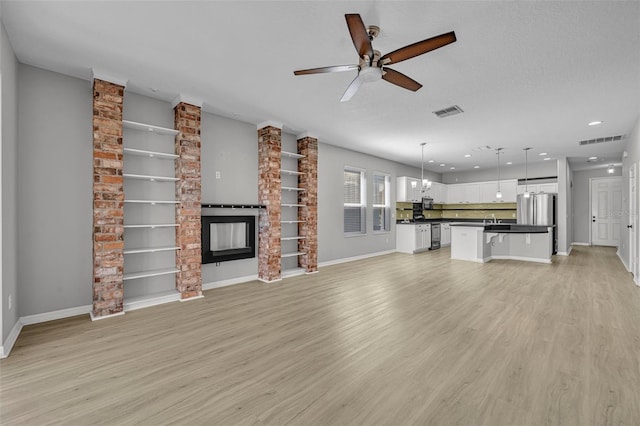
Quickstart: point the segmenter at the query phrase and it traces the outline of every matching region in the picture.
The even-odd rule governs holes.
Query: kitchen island
[[[503,223],[463,222],[452,222],[451,227],[451,259],[465,260],[484,263],[494,259],[508,259],[544,263],[551,263],[554,245],[553,236],[553,226],[507,224]]]

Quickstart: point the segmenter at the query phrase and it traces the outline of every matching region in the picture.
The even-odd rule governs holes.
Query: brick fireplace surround
[[[99,319],[124,313],[124,190],[123,165],[123,114],[124,86],[95,78],[93,84],[93,296],[92,319]],[[201,107],[180,101],[174,106],[175,127],[179,132],[175,140],[175,153],[179,156],[175,161],[176,191],[176,221],[179,225],[176,229],[176,266],[179,271],[176,275],[176,288],[182,300],[202,297],[201,242]],[[282,131],[279,127],[268,125],[258,129],[259,203],[267,207],[260,210],[258,252],[258,279],[267,282],[281,280],[281,143]],[[297,185],[304,190],[299,193],[299,203],[305,205],[299,209],[299,235],[306,237],[299,242],[299,250],[306,253],[299,257],[299,265],[308,273],[317,272],[317,168],[318,148],[317,139],[305,135],[298,140],[298,152],[305,156],[298,161],[299,176]]]

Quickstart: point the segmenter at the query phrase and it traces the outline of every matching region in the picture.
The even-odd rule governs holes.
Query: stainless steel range
[[[431,250],[435,250],[440,248],[441,238],[441,224],[439,223],[432,223],[431,226]]]

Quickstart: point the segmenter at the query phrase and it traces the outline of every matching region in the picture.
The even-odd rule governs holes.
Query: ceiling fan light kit
[[[415,91],[419,90],[422,85],[404,74],[387,67],[388,66],[421,55],[456,41],[456,37],[453,31],[412,44],[381,56],[380,52],[373,49],[371,42],[380,34],[380,28],[376,26],[365,26],[359,14],[346,14],[345,17],[351,38],[359,57],[358,65],[345,65],[324,67],[294,71],[294,75],[305,75],[356,70],[359,72],[350,84],[340,100],[342,102],[348,101],[357,91],[362,83],[368,83],[375,82],[381,79],[408,90]]]

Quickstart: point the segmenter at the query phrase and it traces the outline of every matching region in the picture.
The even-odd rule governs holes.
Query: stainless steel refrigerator
[[[536,225],[553,226],[553,254],[556,254],[557,250],[556,206],[556,194],[546,193],[532,194],[528,198],[524,197],[524,193],[517,196],[517,224]]]

